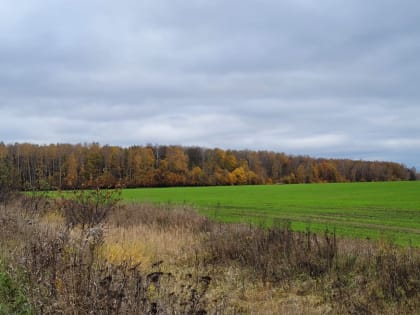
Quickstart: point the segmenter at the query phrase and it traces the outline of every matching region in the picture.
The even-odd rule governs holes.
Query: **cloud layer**
[[[25,141],[38,143],[99,141],[104,144],[130,145],[147,143],[197,145],[210,147],[264,149],[316,156],[392,160],[420,168],[420,90],[417,85],[420,80],[420,4],[416,1],[353,1],[349,2],[297,0],[284,1],[264,0],[260,1],[182,0],[126,1],[42,1],[6,0],[0,7],[0,140],[8,143]]]

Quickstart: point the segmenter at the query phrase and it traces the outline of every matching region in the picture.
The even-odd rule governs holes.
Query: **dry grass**
[[[387,243],[338,239],[331,232],[324,235],[291,232],[286,222],[279,222],[276,227],[268,230],[246,225],[213,223],[190,208],[144,205],[130,205],[116,210],[107,208],[107,216],[94,224],[69,224],[66,215],[83,218],[73,211],[58,207],[43,199],[26,200],[0,207],[0,256],[8,259],[10,276],[19,268],[25,276],[22,286],[34,313],[53,314],[121,314],[301,314],[417,314],[420,307],[420,250],[412,248],[399,248]]]
[[[232,309],[239,313],[258,314],[280,313],[285,314],[325,314],[326,305],[320,305],[319,298],[312,296],[300,296],[294,293],[287,292],[283,289],[267,287],[267,283],[261,279],[255,283],[256,274],[249,267],[239,263],[231,261],[227,264],[223,264],[214,257],[225,258],[227,253],[212,252],[214,246],[222,245],[225,250],[224,244],[236,245],[236,251],[244,252],[243,233],[249,238],[250,233],[256,234],[261,230],[239,225],[222,225],[213,223],[206,218],[197,214],[193,209],[185,207],[173,207],[149,205],[130,205],[125,209],[113,214],[107,227],[108,234],[105,244],[115,244],[119,249],[123,247],[122,257],[132,256],[134,262],[140,261],[145,268],[149,270],[155,262],[161,261],[160,269],[180,275],[212,274],[212,284],[207,293],[207,297],[228,302]],[[211,246],[210,242],[218,243]],[[248,252],[250,256],[254,253]]]
[[[123,260],[131,259],[134,264],[141,263],[143,267],[151,268],[151,265],[156,262],[162,260],[171,265],[180,264],[190,259],[194,254],[194,250],[198,245],[198,239],[191,231],[174,229],[159,229],[153,226],[143,225],[138,225],[125,228],[121,227],[107,226],[104,248],[104,256],[109,259],[117,262]]]

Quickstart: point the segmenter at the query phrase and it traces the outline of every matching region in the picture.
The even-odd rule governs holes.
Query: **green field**
[[[321,232],[327,229],[331,231],[335,229],[337,234],[352,237],[379,239],[380,238],[391,240],[398,244],[420,246],[420,181],[414,182],[345,183],[335,184],[270,185],[255,186],[194,187],[125,189],[122,197],[128,201],[179,204],[187,204],[196,207],[200,212],[218,220],[229,222],[248,222],[269,225],[275,220],[286,220],[291,222],[292,229],[303,231],[309,228],[313,231]]]

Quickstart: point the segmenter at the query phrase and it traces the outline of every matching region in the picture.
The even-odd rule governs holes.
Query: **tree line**
[[[59,144],[41,145],[25,143],[8,144],[0,143],[0,185],[5,188],[24,190],[35,189],[70,189],[96,187],[148,187],[171,186],[192,186],[297,183],[346,182],[405,180],[416,180],[416,170],[394,162],[367,161],[344,159],[322,159],[305,156],[295,156],[270,151],[228,150],[195,147],[152,145],[124,147],[103,145],[97,143],[81,144]]]

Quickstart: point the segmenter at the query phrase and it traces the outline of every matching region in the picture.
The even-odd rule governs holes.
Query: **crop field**
[[[316,232],[331,231],[335,230],[338,235],[355,238],[387,239],[404,246],[411,245],[420,247],[420,181],[415,182],[390,182],[284,185],[244,186],[155,188],[127,189],[123,190],[123,199],[127,201],[193,205],[202,213],[214,219],[226,222],[242,222],[265,225],[290,223],[293,230],[302,231],[309,229]]]

